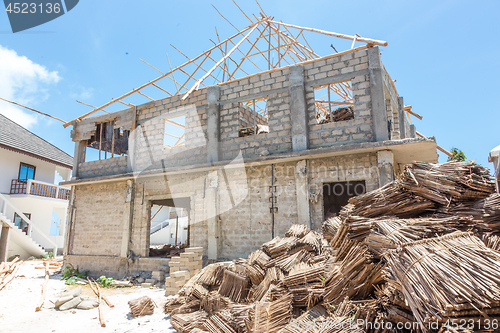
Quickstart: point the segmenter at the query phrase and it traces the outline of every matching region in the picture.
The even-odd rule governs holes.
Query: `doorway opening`
[[[162,257],[167,258],[180,255],[179,253],[184,252],[184,248],[189,247],[190,229],[189,217],[190,203],[190,198],[175,198],[173,199],[152,200],[150,203],[150,214],[149,218],[150,222],[149,245],[149,257]]]
[[[323,195],[324,217],[326,219],[338,215],[342,207],[347,204],[349,199],[352,197],[366,193],[366,185],[364,180],[359,181],[353,181],[339,182],[323,183]]]

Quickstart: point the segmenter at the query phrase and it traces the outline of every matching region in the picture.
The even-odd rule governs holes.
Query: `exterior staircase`
[[[54,246],[54,253],[57,253],[57,244],[55,243],[48,237],[31,221],[20,211],[12,203],[7,197],[0,193],[0,226],[7,227],[9,228],[9,241],[14,243],[25,251],[30,255],[35,256],[42,256],[46,254],[46,252],[43,247],[36,243],[31,237],[32,231],[34,231],[43,238],[50,244]],[[25,233],[15,225],[11,219],[7,218],[7,216],[12,216],[14,212],[29,226],[28,230],[28,234]]]
[[[10,229],[9,236],[11,241],[15,243],[22,248],[28,253],[33,256],[37,257],[42,256],[46,254],[45,250],[38,244],[29,236],[27,235],[20,229],[10,220],[4,214],[0,213],[0,220],[4,226],[8,226]]]

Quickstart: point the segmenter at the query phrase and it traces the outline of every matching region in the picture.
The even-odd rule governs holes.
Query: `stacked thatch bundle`
[[[475,330],[454,326],[449,320],[472,319],[477,325],[483,318],[491,320],[500,313],[500,195],[493,194],[494,186],[486,170],[470,162],[452,162],[441,165],[417,163],[408,166],[397,180],[377,190],[351,199],[338,216],[330,218],[324,223],[321,234],[300,225],[293,225],[282,238],[277,237],[265,243],[247,259],[209,265],[186,285],[177,296],[166,301],[165,312],[172,314],[172,324],[178,332],[371,332],[471,332]]]

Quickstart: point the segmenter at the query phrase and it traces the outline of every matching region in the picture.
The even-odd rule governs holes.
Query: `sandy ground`
[[[140,333],[151,332],[175,332],[170,323],[170,318],[165,316],[162,309],[167,298],[164,295],[164,290],[155,288],[150,289],[138,287],[128,288],[102,288],[102,294],[107,297],[114,307],[110,308],[103,302],[103,315],[106,322],[106,328],[100,327],[97,308],[86,310],[75,309],[66,311],[59,311],[54,308],[54,303],[62,291],[76,288],[76,286],[67,286],[60,278],[61,274],[51,274],[47,287],[47,291],[44,305],[41,311],[36,312],[35,308],[41,297],[41,290],[44,279],[44,270],[35,268],[35,266],[42,266],[42,261],[27,261],[22,264],[15,279],[8,284],[0,293],[0,333],[12,332],[19,333],[55,333],[122,332]],[[128,301],[146,295],[151,297],[158,306],[153,315],[134,318],[130,316]],[[83,286],[82,295],[97,299],[88,286]]]

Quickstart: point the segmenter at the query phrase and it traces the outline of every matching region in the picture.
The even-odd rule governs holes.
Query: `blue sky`
[[[436,136],[438,144],[450,151],[453,146],[462,149],[468,158],[490,168],[487,157],[490,150],[500,144],[500,83],[500,46],[495,40],[500,32],[500,2],[496,0],[486,1],[288,1],[260,1],[267,15],[287,23],[388,41],[389,45],[381,48],[384,65],[396,83],[397,91],[413,109],[424,117],[422,121],[414,119],[418,131],[427,136]],[[164,71],[168,70],[167,53],[173,68],[187,60],[169,45],[173,44],[190,57],[194,57],[213,45],[208,38],[216,39],[214,25],[223,39],[236,32],[212,7],[212,3],[239,29],[250,24],[230,0],[197,1],[174,1],[86,0],[81,2],[73,10],[57,19],[24,32],[12,34],[6,12],[0,14],[0,97],[9,98],[65,120],[70,120],[92,109],[74,102],[78,99],[92,105],[99,106],[158,76],[158,72],[141,62],[141,58]],[[0,111],[21,122],[34,132],[72,155],[74,146],[70,138],[70,128],[64,129],[60,123],[47,118],[25,113],[5,103],[0,103]],[[339,50],[350,48],[350,42],[309,33],[307,39],[317,53],[323,56],[332,53],[331,43]],[[259,14],[259,9],[255,2],[239,0],[238,4],[249,14]],[[132,103],[146,103],[146,99],[130,99]],[[441,163],[447,159],[440,156]]]

